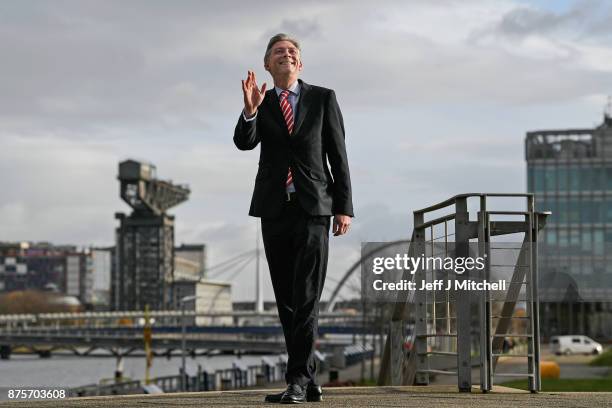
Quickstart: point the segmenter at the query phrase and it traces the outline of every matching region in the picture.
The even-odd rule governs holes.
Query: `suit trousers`
[[[311,216],[303,210],[296,198],[296,194],[292,194],[292,200],[285,203],[281,215],[274,218],[261,218],[262,236],[279,315],[283,330],[288,354],[287,371],[285,377],[287,384],[296,383],[304,386],[316,380],[315,342],[318,332],[319,303],[325,279],[327,266],[330,223],[330,216]]]

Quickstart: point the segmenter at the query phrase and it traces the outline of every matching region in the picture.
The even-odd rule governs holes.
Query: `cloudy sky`
[[[551,128],[590,127],[600,123],[607,96],[612,93],[612,6],[606,1],[504,1],[468,0],[356,2],[340,1],[277,2],[167,1],[21,1],[0,1],[0,240],[48,241],[84,245],[113,245],[114,212],[130,210],[118,197],[117,164],[128,157],[155,163],[159,177],[191,185],[191,200],[175,208],[177,243],[206,243],[211,266],[255,246],[257,220],[247,216],[259,151],[239,152],[232,143],[233,128],[242,106],[240,82],[249,68],[256,71],[261,82],[270,80],[263,68],[262,58],[268,38],[279,31],[292,34],[303,42],[304,81],[335,89],[345,120],[356,216],[349,236],[331,239],[329,279],[324,297],[333,289],[334,283],[359,256],[360,242],[410,237],[412,211],[462,192],[525,192],[524,132]],[[234,280],[234,299],[253,299],[253,263]],[[272,299],[272,292],[266,275],[266,299]]]

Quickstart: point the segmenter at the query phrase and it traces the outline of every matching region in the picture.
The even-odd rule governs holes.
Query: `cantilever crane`
[[[114,310],[143,310],[147,305],[154,310],[163,310],[171,307],[173,297],[174,263],[174,217],[165,213],[168,209],[187,200],[190,192],[186,185],[176,185],[169,181],[157,180],[155,165],[128,160],[119,164],[120,196],[133,210],[129,217],[120,212],[114,215],[121,222],[116,232],[115,264],[112,273],[111,303]]]
[[[158,180],[156,177],[156,168],[153,164],[143,163],[132,160],[128,160],[120,163],[118,179],[120,180],[121,198],[136,211],[141,212],[151,212],[156,215],[160,215],[170,208],[179,204],[187,200],[190,192],[189,188],[185,185],[175,185],[168,181]]]

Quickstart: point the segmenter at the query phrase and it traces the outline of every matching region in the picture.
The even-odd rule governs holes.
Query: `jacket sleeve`
[[[333,213],[354,216],[352,201],[352,192],[348,161],[345,143],[345,133],[342,115],[336,99],[335,93],[332,89],[327,96],[326,100],[325,113],[323,128],[323,134],[328,158],[331,168],[332,175],[334,179],[333,204]]]
[[[251,150],[255,148],[259,143],[260,139],[257,133],[257,124],[256,126],[257,119],[246,121],[242,112],[241,113],[236,126],[233,139],[235,144],[238,149],[243,150]]]

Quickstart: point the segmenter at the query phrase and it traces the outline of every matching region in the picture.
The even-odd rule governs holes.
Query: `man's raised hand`
[[[256,113],[257,109],[262,102],[264,98],[267,84],[265,82],[260,90],[257,85],[256,80],[254,72],[249,70],[247,74],[247,79],[242,81],[242,87],[244,99],[244,112],[247,117],[252,117]]]

